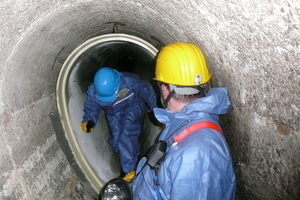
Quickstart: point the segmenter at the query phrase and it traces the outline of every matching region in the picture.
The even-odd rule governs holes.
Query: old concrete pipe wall
[[[49,114],[56,111],[56,82],[63,62],[76,47],[93,37],[113,32],[113,23],[117,22],[121,23],[115,30],[142,38],[155,46],[159,44],[153,36],[165,44],[179,40],[193,42],[199,45],[206,54],[213,77],[213,86],[228,86],[232,105],[229,113],[222,118],[222,124],[231,149],[238,179],[237,199],[298,199],[300,191],[299,127],[300,105],[299,97],[300,85],[299,59],[300,47],[300,6],[298,0],[264,1],[253,0],[239,1],[208,0],[200,1],[179,1],[171,0],[133,1],[109,0],[93,1],[88,0],[76,1],[13,1],[4,0],[0,6],[1,16],[1,64],[0,83],[1,87],[0,104],[1,123],[0,127],[1,137],[0,194],[0,199],[64,199],[72,185],[77,179],[66,157],[58,144]]]

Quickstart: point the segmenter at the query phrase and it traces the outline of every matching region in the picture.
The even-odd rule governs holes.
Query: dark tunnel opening
[[[155,60],[153,56],[149,51],[142,47],[136,44],[130,42],[122,41],[110,41],[101,43],[92,47],[80,55],[76,61],[76,65],[78,65],[78,70],[76,75],[80,85],[82,89],[82,91],[86,91],[87,87],[93,80],[94,75],[99,68],[105,67],[109,67],[117,70],[120,72],[125,71],[135,73],[139,75],[143,79],[151,83],[154,89],[158,89],[157,88],[152,78],[154,77],[154,68]]]
[[[73,167],[77,173],[83,175],[83,179],[88,181],[97,193],[105,182],[119,175],[120,169],[118,157],[112,152],[111,147],[106,143],[110,133],[103,111],[101,111],[99,119],[94,131],[90,133],[85,133],[80,130],[80,125],[83,114],[83,106],[86,96],[86,91],[88,86],[93,80],[94,75],[99,68],[106,67],[111,67],[121,72],[124,71],[136,73],[143,79],[149,81],[158,95],[158,89],[154,79],[154,66],[157,49],[149,43],[141,39],[134,36],[123,34],[109,34],[93,38],[85,42],[72,52],[65,62],[60,73],[57,84],[57,105],[63,127],[63,134],[66,139],[64,144],[59,145],[66,146],[70,148],[62,148],[65,154],[73,156],[73,161],[77,167]],[[145,111],[143,119],[143,126],[140,138],[140,154],[144,154],[155,139],[160,130],[152,123]]]

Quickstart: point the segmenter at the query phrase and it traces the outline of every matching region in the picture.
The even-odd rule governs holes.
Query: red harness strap
[[[200,121],[188,127],[176,136],[173,138],[175,142],[179,142],[192,133],[200,129],[206,128],[210,128],[215,130],[219,132],[220,134],[224,136],[222,130],[216,124],[209,121]]]

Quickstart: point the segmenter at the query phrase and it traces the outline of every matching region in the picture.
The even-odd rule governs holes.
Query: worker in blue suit
[[[80,128],[85,132],[93,131],[98,120],[101,109],[105,110],[107,121],[112,134],[108,141],[114,151],[119,157],[122,170],[125,173],[124,180],[130,180],[135,174],[135,170],[138,162],[139,146],[138,140],[141,132],[142,124],[142,117],[147,105],[152,112],[157,105],[157,101],[155,92],[149,82],[141,79],[137,74],[126,72],[118,72],[117,70],[107,67],[103,67],[96,72],[93,83],[90,84],[87,91],[87,97],[84,106],[84,113]]]
[[[227,113],[230,105],[227,88],[223,87],[210,89],[208,84],[211,77],[205,58],[200,48],[193,44],[182,42],[175,42],[164,47],[160,51],[157,57],[155,79],[158,83],[161,94],[161,100],[166,109],[155,108],[154,113],[156,117],[161,123],[165,124],[165,128],[159,137],[159,141],[146,157],[142,158],[137,167],[136,176],[130,181],[133,183],[132,190],[133,200],[181,200],[185,199],[192,200],[233,200],[235,196],[236,184],[236,179],[229,147],[226,141],[219,124],[219,115]],[[204,123],[204,127],[191,128]]]

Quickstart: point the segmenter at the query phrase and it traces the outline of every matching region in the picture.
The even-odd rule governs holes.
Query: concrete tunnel
[[[153,62],[154,55],[163,45],[177,41],[186,41],[196,43],[204,52],[213,75],[212,82],[214,87],[227,86],[232,105],[228,113],[221,117],[221,124],[231,150],[238,182],[236,199],[292,199],[297,199],[300,195],[299,121],[300,111],[299,93],[300,89],[300,4],[297,0],[263,1],[254,0],[250,1],[176,1],[172,0],[158,1],[111,1],[107,0],[95,1],[86,0],[78,1],[20,1],[13,2],[4,0],[0,6],[1,16],[1,33],[0,114],[1,160],[0,199],[68,199],[78,183],[83,182],[92,188],[91,193],[96,193],[103,183],[118,173],[119,168],[116,156],[111,153],[106,141],[109,133],[105,119],[101,116],[94,133],[84,134],[78,132],[84,98],[84,91],[97,67],[108,64],[114,66],[120,70],[133,71],[151,83],[154,71]],[[144,152],[159,131],[145,114],[141,144]]]

